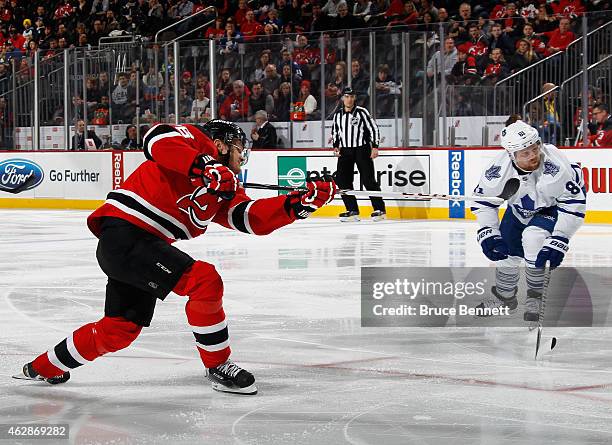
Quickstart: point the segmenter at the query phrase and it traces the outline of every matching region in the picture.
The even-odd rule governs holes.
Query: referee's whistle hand
[[[379,155],[378,150],[377,148],[372,148],[371,151],[371,159],[376,159],[378,156]]]
[[[340,152],[339,148],[334,148],[334,156],[338,157],[340,156]]]

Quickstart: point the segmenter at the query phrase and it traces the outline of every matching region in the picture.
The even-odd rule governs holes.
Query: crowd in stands
[[[52,57],[65,48],[90,48],[98,46],[104,37],[127,33],[138,34],[145,43],[160,29],[211,6],[216,7],[175,28],[170,39],[210,20],[211,25],[190,36],[201,44],[207,39],[215,39],[219,70],[216,75],[216,91],[211,91],[207,60],[194,68],[181,68],[178,99],[174,97],[174,59],[157,69],[150,61],[141,67],[142,76],[138,79],[135,65],[122,73],[103,71],[88,77],[86,95],[74,94],[72,123],[82,118],[86,109],[88,123],[101,124],[112,122],[133,123],[139,97],[142,122],[154,122],[164,116],[172,118],[177,100],[181,121],[200,122],[210,118],[210,96],[215,94],[218,116],[233,121],[255,121],[258,111],[264,111],[270,121],[317,119],[331,114],[338,105],[341,92],[348,83],[348,71],[360,105],[367,105],[371,94],[376,94],[377,117],[389,117],[404,85],[396,65],[368,61],[367,54],[359,44],[354,48],[351,66],[346,66],[346,56],[338,41],[346,29],[356,29],[354,36],[376,27],[384,31],[421,31],[421,40],[413,41],[411,49],[426,48],[427,65],[414,73],[416,94],[443,75],[449,84],[489,86],[547,56],[564,50],[577,36],[582,14],[612,9],[611,2],[604,0],[535,0],[464,2],[448,0],[85,0],[0,0],[0,96],[6,92],[12,59],[16,61],[21,84],[31,79],[32,53],[39,48],[43,59]],[[45,119],[45,123],[58,124],[64,121],[61,105]],[[591,26],[606,22],[609,14],[590,14]],[[375,63],[375,79],[371,82],[369,63]],[[319,35],[312,32],[321,32],[326,49],[321,53]],[[444,29],[444,42],[440,37],[440,28]]]

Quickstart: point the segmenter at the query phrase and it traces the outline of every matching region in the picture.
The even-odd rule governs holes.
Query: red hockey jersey
[[[104,204],[88,217],[88,226],[94,235],[99,236],[102,219],[106,217],[115,217],[123,219],[171,243],[180,239],[191,239],[204,233],[211,221],[228,228],[258,235],[267,234],[296,220],[285,208],[286,196],[252,200],[242,187],[231,201],[223,200],[216,195],[208,194],[205,187],[197,187],[190,181],[189,172],[197,156],[204,154],[217,158],[217,149],[211,140],[193,125],[179,125],[157,124],[148,131],[143,140],[143,148],[147,160],[142,164],[127,178],[122,187],[109,193]]]

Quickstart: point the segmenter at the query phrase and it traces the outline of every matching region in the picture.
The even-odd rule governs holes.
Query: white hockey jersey
[[[520,178],[520,187],[516,194],[508,199],[508,207],[522,224],[527,224],[535,214],[545,208],[556,206],[558,211],[558,217],[553,234],[570,239],[584,221],[586,206],[586,191],[582,171],[579,165],[571,163],[565,155],[555,146],[544,143],[541,148],[542,158],[538,169],[525,175],[518,172],[506,150],[493,160],[487,167],[474,191],[474,195],[489,196],[498,196],[502,191],[507,181],[512,178]],[[473,201],[471,210],[476,216],[480,227],[499,228],[498,205],[483,201]]]

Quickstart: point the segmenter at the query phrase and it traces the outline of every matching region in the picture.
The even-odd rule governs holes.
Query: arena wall
[[[35,187],[18,194],[0,191],[0,208],[92,209],[99,205],[113,187],[119,187],[124,179],[146,159],[141,152],[103,151],[75,152],[53,150],[33,152],[0,152],[0,190],[10,189],[33,169],[39,171],[40,179]],[[455,147],[451,148],[405,149],[382,149],[374,164],[383,190],[422,193],[471,194],[486,163],[501,152],[498,147],[480,147],[476,148]],[[256,150],[251,153],[251,158],[241,174],[241,180],[249,182],[301,186],[307,178],[335,172],[336,160],[331,150],[313,150],[285,149],[281,150]],[[571,160],[581,164],[587,182],[588,192],[587,223],[612,223],[612,148],[585,149],[565,147],[564,151]],[[428,202],[387,200],[388,216],[395,219],[453,219],[474,218],[469,209],[461,202],[436,200]],[[344,208],[339,197],[333,204],[318,211],[316,216],[335,217]],[[275,192],[249,189],[248,194],[254,198],[272,196]],[[369,214],[369,200],[360,200],[361,212]],[[359,174],[355,175],[355,184],[359,185]]]

